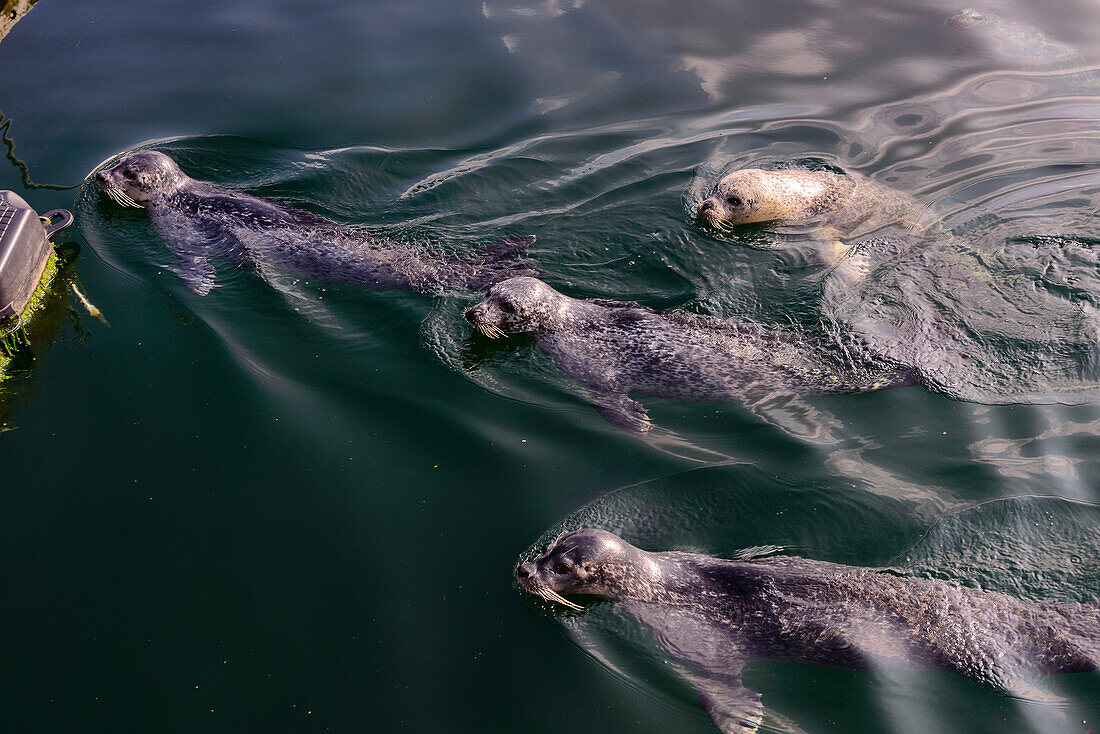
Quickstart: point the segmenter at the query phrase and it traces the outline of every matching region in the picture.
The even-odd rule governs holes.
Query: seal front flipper
[[[643,433],[648,432],[652,426],[651,421],[643,405],[631,399],[624,393],[602,392],[594,392],[593,401],[593,406],[602,417],[616,427],[634,432]]]
[[[177,251],[177,261],[179,268],[179,275],[189,289],[197,295],[206,296],[214,286],[215,269],[205,255],[192,255]]]
[[[726,734],[756,734],[763,717],[763,708],[759,694],[744,686],[739,673],[735,675],[724,675],[712,677],[696,676],[695,682],[699,690],[702,707],[708,714],[718,730]]]
[[[741,679],[742,670],[748,658],[748,652],[733,627],[701,609],[648,603],[627,604],[629,610],[652,631],[656,639],[675,659],[689,669],[691,681],[699,692],[701,705],[722,734],[755,734],[761,722],[764,710],[758,693],[744,686]]]
[[[176,254],[180,277],[191,291],[200,296],[207,295],[214,286],[215,268],[209,261],[210,256],[216,254],[227,255],[235,249],[230,246],[232,238],[221,228],[204,222],[200,219],[165,216],[157,210],[151,210],[150,218],[159,235],[169,244]]]

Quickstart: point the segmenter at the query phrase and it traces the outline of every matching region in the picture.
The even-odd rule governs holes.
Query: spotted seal
[[[905,250],[920,242],[923,207],[911,196],[858,174],[802,169],[767,170],[750,168],[733,171],[722,178],[711,193],[696,209],[697,221],[719,230],[745,224],[764,223],[800,224],[814,227],[820,258],[826,266],[834,269],[837,278],[850,284],[860,280],[879,262],[887,258],[887,253],[879,252],[865,239],[894,227],[898,236],[889,238],[891,242],[903,244]]]
[[[863,391],[911,382],[911,377],[897,366],[862,360],[861,355],[808,338],[795,330],[732,319],[724,320],[682,313],[659,313],[635,303],[596,299],[573,299],[534,277],[516,277],[493,285],[484,300],[466,310],[464,318],[491,339],[511,333],[534,336],[541,347],[562,369],[585,384],[591,392],[595,408],[606,420],[621,428],[641,432],[649,430],[651,422],[643,406],[627,395],[632,390],[649,396],[697,400],[738,400],[784,394],[825,394]]]
[[[225,259],[239,266],[254,269],[269,268],[327,282],[350,283],[372,289],[403,289],[425,291],[443,285],[481,290],[496,281],[516,275],[535,274],[521,255],[535,239],[532,235],[506,238],[476,253],[442,254],[414,244],[404,244],[367,234],[306,211],[188,177],[170,156],[158,151],[143,151],[123,156],[115,165],[94,175],[98,186],[119,205],[146,209],[155,228],[176,252],[181,277],[192,291],[203,296],[214,286],[215,270],[211,258]]]
[[[1100,603],[1027,602],[1003,594],[962,587],[944,581],[903,577],[876,570],[792,557],[775,557],[736,561],[683,552],[646,552],[603,530],[581,529],[556,539],[540,556],[515,567],[518,584],[525,591],[576,610],[584,608],[566,596],[581,596],[616,603],[644,623],[668,652],[691,671],[704,707],[719,731],[742,734],[755,732],[764,714],[759,695],[741,684],[742,669],[747,661],[761,658],[798,661],[848,669],[881,670],[919,666],[950,671],[997,690],[1028,698],[1045,697],[1033,680],[1039,675],[1100,670]]]
[[[701,220],[715,227],[764,222],[802,222],[815,219],[842,234],[849,234],[861,228],[874,228],[916,217],[922,209],[913,197],[858,174],[799,169],[767,170],[751,168],[733,171],[720,180],[709,197],[699,204],[696,211]]]

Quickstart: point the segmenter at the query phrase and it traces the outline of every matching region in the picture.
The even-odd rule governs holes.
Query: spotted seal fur
[[[613,425],[642,433],[650,429],[650,420],[643,406],[627,396],[632,390],[650,396],[697,400],[739,400],[783,394],[824,394],[863,391],[912,382],[909,375],[895,366],[861,360],[860,355],[839,351],[792,330],[733,319],[723,320],[683,313],[659,313],[632,302],[570,298],[535,277],[516,277],[491,286],[484,300],[465,311],[465,318],[489,338],[518,333],[533,336],[560,367],[589,387],[596,410]]]
[[[474,253],[442,254],[414,244],[404,244],[367,234],[306,211],[188,177],[168,155],[157,151],[143,151],[124,156],[113,166],[97,173],[95,179],[99,187],[119,205],[146,209],[155,228],[176,252],[181,277],[192,291],[203,296],[214,286],[215,270],[211,258],[220,258],[251,269],[269,268],[313,279],[353,284],[372,289],[401,289],[428,291],[441,285],[481,290],[492,283],[511,276],[536,273],[521,256],[535,238],[531,236],[510,237]]]
[[[755,169],[741,169],[729,173],[720,180],[709,197],[700,203],[696,211],[700,219],[715,227],[768,222],[804,222],[815,218],[840,234],[850,234],[860,229],[872,229],[919,216],[922,208],[913,197],[858,174],[798,169],[771,170]]]
[[[746,734],[757,731],[763,712],[759,695],[741,684],[742,669],[747,661],[760,658],[798,661],[848,669],[869,670],[922,667],[951,671],[988,687],[1026,698],[1044,698],[1035,676],[1059,673],[1093,672],[1100,669],[1100,603],[1031,602],[938,580],[903,577],[876,570],[792,557],[775,557],[736,561],[683,552],[646,552],[603,530],[581,529],[558,538],[536,559],[518,564],[514,572],[521,589],[576,610],[584,608],[568,596],[614,602],[640,620],[668,652],[691,671],[707,713],[721,732]]]
[[[760,223],[797,224],[811,226],[816,230],[814,237],[822,263],[834,270],[836,278],[850,284],[862,279],[876,264],[887,258],[887,253],[877,251],[867,238],[893,228],[898,236],[887,239],[912,247],[921,241],[921,220],[924,209],[913,197],[858,174],[800,169],[767,170],[752,168],[733,171],[720,180],[709,197],[699,204],[696,211],[698,221],[719,230],[745,224]]]

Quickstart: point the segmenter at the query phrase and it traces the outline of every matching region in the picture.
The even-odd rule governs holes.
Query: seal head
[[[169,196],[184,187],[190,180],[169,156],[157,151],[141,151],[123,157],[115,166],[97,173],[95,177],[98,186],[117,203],[126,207],[143,208],[152,200]]]
[[[769,200],[766,187],[763,182],[768,173],[759,169],[746,169],[733,172],[722,178],[716,186],[711,196],[702,202],[697,209],[697,214],[700,220],[715,227],[770,221],[776,218]]]
[[[564,598],[563,594],[585,595],[611,601],[627,596],[637,597],[642,595],[641,589],[651,587],[661,576],[655,573],[658,565],[645,562],[646,553],[624,541],[612,533],[598,529],[586,528],[563,535],[548,546],[544,552],[534,560],[519,564],[514,571],[521,588],[540,597],[560,603],[573,609],[582,609],[579,605]]]
[[[532,277],[515,277],[493,285],[484,300],[466,310],[465,318],[487,337],[496,338],[509,334],[537,334],[548,330],[562,327],[568,319],[569,306],[574,300],[557,291],[539,279]]]

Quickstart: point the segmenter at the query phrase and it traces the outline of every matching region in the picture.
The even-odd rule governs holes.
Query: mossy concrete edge
[[[35,321],[46,307],[53,286],[63,267],[56,250],[51,250],[45,269],[37,287],[27,305],[20,316],[21,323],[28,333],[34,330]],[[13,359],[0,353],[0,384],[8,375],[8,368]]]

